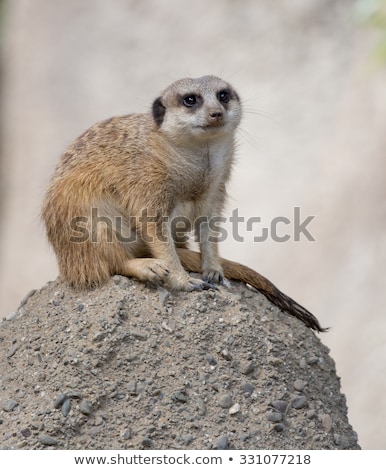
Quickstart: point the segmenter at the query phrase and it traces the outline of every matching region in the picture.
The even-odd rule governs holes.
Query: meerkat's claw
[[[189,281],[188,289],[186,290],[191,291],[199,291],[213,289],[218,290],[218,289],[214,284],[201,280],[193,278],[192,277]]]
[[[204,272],[203,278],[204,282],[206,282],[212,284],[223,284],[224,277],[222,272],[216,270],[212,270],[208,272]]]

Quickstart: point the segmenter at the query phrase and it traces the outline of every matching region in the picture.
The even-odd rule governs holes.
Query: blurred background
[[[153,99],[171,82],[184,76],[219,75],[233,84],[244,102],[244,117],[239,134],[238,159],[229,190],[228,216],[235,207],[243,217],[261,217],[262,223],[252,233],[239,226],[244,243],[228,238],[221,247],[222,255],[251,266],[272,280],[279,288],[311,310],[331,331],[320,338],[330,348],[347,398],[350,422],[358,433],[361,446],[366,449],[386,449],[386,271],[386,5],[384,0],[210,0],[166,0],[162,2],[154,0],[0,0],[1,77],[0,230],[0,316],[15,310],[26,293],[57,277],[56,259],[46,241],[39,215],[43,194],[58,158],[68,144],[94,122],[115,115],[149,111]],[[278,215],[294,220],[294,207],[301,207],[301,220],[314,216],[307,228],[316,241],[294,240],[292,224],[278,226],[278,235],[291,234],[291,239],[283,244],[271,239],[257,243],[253,238]]]

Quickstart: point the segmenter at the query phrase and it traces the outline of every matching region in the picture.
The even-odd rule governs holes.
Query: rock
[[[273,428],[276,432],[280,432],[284,431],[284,425],[282,423],[279,423],[275,424]]]
[[[159,300],[162,307],[166,307],[165,306],[170,296],[170,292],[164,288],[160,286],[157,288],[159,295]]]
[[[18,345],[16,344],[14,344],[10,349],[7,354],[7,359],[11,358],[16,352],[18,348]]]
[[[206,413],[206,407],[205,403],[202,398],[198,398],[197,403],[198,414],[201,416],[204,416]]]
[[[294,382],[294,386],[295,390],[300,392],[304,390],[304,389],[307,384],[308,383],[302,380],[298,379]]]
[[[240,370],[242,374],[247,375],[251,374],[255,369],[255,365],[253,361],[243,361],[240,365]]]
[[[220,395],[218,401],[220,407],[225,409],[231,407],[233,402],[232,395],[228,393],[223,393],[225,394]]]
[[[68,398],[66,394],[65,393],[61,393],[55,400],[54,403],[54,407],[55,409],[59,409],[67,399]]]
[[[240,411],[240,407],[241,408],[239,403],[236,403],[234,404],[230,407],[228,412],[229,412],[230,415],[234,415],[238,413]]]
[[[67,417],[71,409],[71,400],[68,398],[66,398],[62,405],[62,413],[64,417]]]
[[[223,356],[227,361],[231,361],[233,357],[232,354],[230,354],[228,350],[225,349],[221,351],[222,358]]]
[[[82,393],[80,391],[76,390],[71,390],[66,393],[66,396],[69,398],[81,400],[82,398]]]
[[[87,402],[88,401],[82,400],[79,405],[79,411],[83,414],[87,416],[91,414],[91,405]]]
[[[23,437],[30,437],[31,435],[32,434],[30,429],[29,428],[25,428],[20,431]]]
[[[293,408],[298,409],[304,408],[308,403],[308,401],[306,397],[304,396],[298,396],[292,400],[291,404]]]
[[[138,394],[137,389],[137,382],[134,380],[133,380],[129,382],[127,387],[130,394],[132,395],[136,395]]]
[[[59,442],[55,439],[49,436],[44,434],[40,434],[38,437],[38,441],[42,444],[46,446],[56,446],[58,443]]]
[[[174,392],[172,396],[173,399],[181,403],[186,403],[187,401],[187,397],[185,393],[181,391],[176,391],[178,392]]]
[[[149,437],[145,437],[142,441],[142,446],[146,449],[148,449],[152,447],[152,441]]]
[[[213,355],[209,354],[207,354],[206,357],[206,359],[211,366],[213,366],[217,365],[217,362]]]
[[[2,402],[2,409],[6,412],[10,412],[14,410],[19,404],[18,402],[12,399],[7,399]]]
[[[129,428],[124,431],[123,430],[122,436],[121,434],[122,439],[127,440],[131,439],[132,435],[132,432],[130,428]]]
[[[250,383],[246,383],[242,385],[242,391],[247,394],[250,395],[253,393],[254,389],[254,388]]]
[[[225,450],[229,449],[229,442],[227,437],[226,436],[222,436],[217,442],[216,445],[216,449],[219,450]]]
[[[277,412],[273,412],[268,414],[267,419],[272,422],[275,423],[282,421],[283,417],[283,415],[281,413]]]
[[[333,422],[331,416],[328,414],[322,416],[322,425],[324,429],[327,433],[331,432],[333,426]]]
[[[132,334],[134,338],[140,341],[144,341],[144,342],[148,340],[148,334],[144,332],[140,331],[133,331]]]
[[[287,401],[283,400],[275,400],[271,402],[271,406],[276,410],[283,414],[285,414],[287,411],[289,405]]]
[[[185,434],[182,436],[182,440],[184,444],[184,445],[188,446],[192,441],[193,443],[194,438],[193,435],[189,434]]]
[[[307,411],[306,416],[309,419],[311,419],[315,417],[316,416],[316,412],[315,409],[311,409]]]

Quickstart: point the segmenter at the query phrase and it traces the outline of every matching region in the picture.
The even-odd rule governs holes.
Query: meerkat
[[[246,266],[220,258],[218,248],[218,231],[214,222],[222,213],[226,197],[226,187],[230,177],[235,151],[235,134],[242,116],[242,108],[239,96],[231,85],[218,77],[208,75],[200,78],[185,78],[172,83],[153,103],[151,113],[117,116],[95,124],[74,141],[61,157],[45,196],[42,212],[48,239],[55,251],[61,278],[77,289],[90,288],[104,283],[113,275],[119,274],[178,291],[191,291],[211,288],[229,279],[244,282],[254,287],[281,309],[303,321],[311,330],[324,331],[317,319],[311,313],[281,292],[267,279]],[[193,230],[199,243],[200,252],[189,250],[185,235]],[[202,279],[191,277],[188,272],[201,273]]]

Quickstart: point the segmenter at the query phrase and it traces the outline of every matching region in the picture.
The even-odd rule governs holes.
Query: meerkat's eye
[[[230,94],[228,90],[223,90],[219,92],[217,96],[218,100],[223,103],[228,103],[230,100]]]
[[[196,95],[187,95],[183,97],[183,105],[187,107],[191,107],[195,105],[197,103],[197,99]]]

